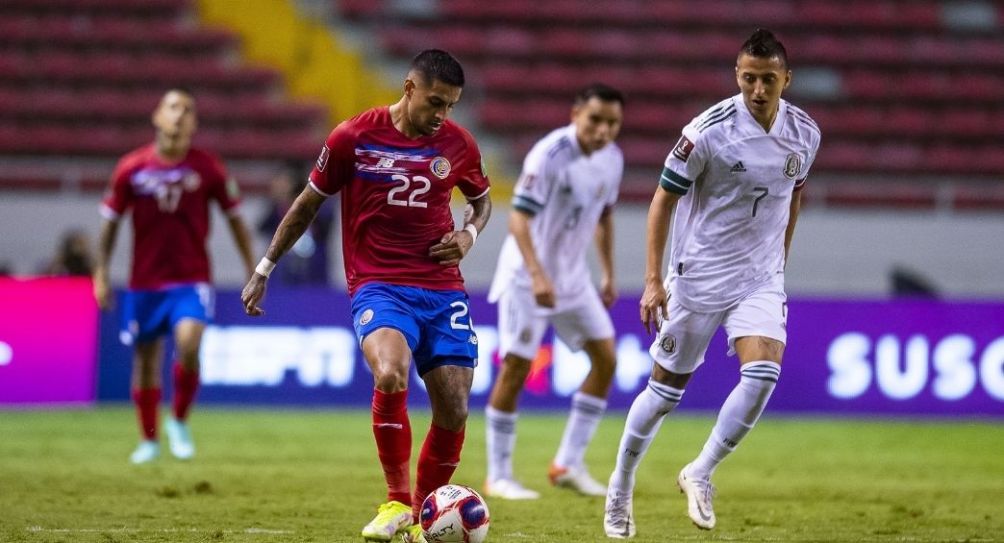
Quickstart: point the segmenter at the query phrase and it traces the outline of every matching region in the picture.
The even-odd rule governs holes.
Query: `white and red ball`
[[[440,487],[430,494],[423,503],[420,515],[420,523],[428,543],[482,543],[486,539],[489,527],[489,511],[483,498],[474,490],[465,486],[451,484]]]

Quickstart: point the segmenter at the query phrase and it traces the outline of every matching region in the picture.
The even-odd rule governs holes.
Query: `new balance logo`
[[[742,161],[738,161],[738,162],[734,164],[731,168],[730,172],[733,173],[740,173],[745,172],[747,171]]]
[[[395,160],[391,158],[381,158],[375,167],[380,168],[391,168],[394,166]]]

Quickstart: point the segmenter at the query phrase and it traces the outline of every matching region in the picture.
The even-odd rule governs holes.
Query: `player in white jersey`
[[[550,133],[535,145],[525,159],[523,171],[515,191],[508,235],[501,251],[489,298],[499,308],[500,353],[504,359],[486,408],[488,463],[486,494],[505,499],[536,499],[540,494],[524,487],[513,477],[512,458],[516,437],[517,401],[549,323],[554,326],[557,335],[573,350],[585,350],[592,366],[579,391],[573,395],[570,414],[560,446],[548,472],[551,483],[586,495],[603,496],[607,487],[591,478],[584,463],[585,451],[606,408],[606,400],[615,370],[614,329],[607,309],[616,299],[613,265],[613,225],[611,209],[616,200],[623,171],[623,155],[615,143],[622,121],[623,96],[618,90],[595,83],[578,92],[571,113],[572,123]],[[600,291],[593,284],[585,256],[595,236],[602,272]]]
[[[712,529],[717,521],[712,506],[714,488],[710,480],[715,469],[757,422],[778,380],[785,343],[786,300],[783,273],[800,206],[800,193],[819,146],[820,130],[807,114],[780,98],[792,79],[785,49],[769,31],[759,29],[745,42],[737,58],[736,75],[741,93],[710,108],[687,125],[667,160],[648,215],[645,290],[640,303],[640,317],[647,330],[656,325],[659,333],[650,350],[655,362],[647,387],[634,400],[627,418],[607,496],[603,527],[610,538],[629,538],[635,534],[632,504],[636,469],[666,415],[676,407],[693,372],[701,364],[712,335],[720,325],[726,329],[731,354],[737,354],[741,364],[740,381],[724,403],[707,442],[696,458],[679,472],[677,483],[687,499],[689,517],[699,529]],[[673,238],[666,284],[661,272],[669,222],[675,208]]]

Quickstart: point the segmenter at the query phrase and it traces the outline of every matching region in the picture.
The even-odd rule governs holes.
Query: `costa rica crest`
[[[451,164],[445,157],[439,156],[431,160],[430,167],[431,172],[439,179],[444,179],[451,173]]]

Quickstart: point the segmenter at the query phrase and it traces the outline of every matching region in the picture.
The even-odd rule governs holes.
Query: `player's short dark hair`
[[[166,88],[162,96],[166,96],[169,92],[178,92],[186,95],[194,99],[195,98],[195,94],[191,88],[186,86],[180,85],[173,85]]]
[[[622,92],[606,84],[595,82],[579,90],[575,97],[574,105],[580,105],[595,97],[604,102],[618,102],[624,107],[625,100]]]
[[[413,58],[410,69],[421,73],[428,84],[437,79],[445,84],[457,87],[463,87],[465,82],[464,72],[462,66],[452,55],[445,51],[437,49],[429,49],[423,51]]]
[[[743,45],[740,51],[740,54],[744,53],[753,57],[770,59],[775,57],[778,58],[784,68],[788,69],[788,62],[786,50],[782,43],[778,41],[772,32],[766,29],[758,28],[754,32]]]

